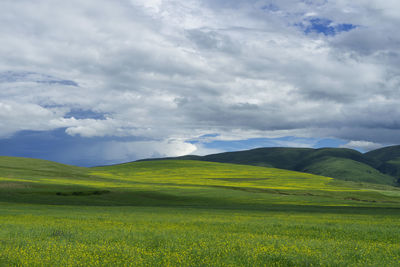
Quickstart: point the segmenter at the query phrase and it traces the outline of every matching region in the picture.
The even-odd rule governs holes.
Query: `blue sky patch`
[[[333,36],[341,32],[347,32],[358,27],[355,25],[346,23],[342,24],[337,24],[335,23],[331,20],[323,18],[311,18],[304,22],[297,24],[306,34],[315,33],[321,33],[325,35],[326,36]]]
[[[91,119],[102,120],[106,119],[106,114],[102,113],[100,113],[90,110],[76,109],[72,109],[71,111],[67,113],[64,117],[67,118],[73,117],[76,119]]]

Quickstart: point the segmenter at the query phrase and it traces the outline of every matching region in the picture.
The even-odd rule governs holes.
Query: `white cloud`
[[[16,102],[0,102],[0,137],[8,137],[14,133],[18,131],[25,130],[51,130],[54,126],[49,122],[59,116],[57,110],[46,109],[38,105],[25,103],[27,104],[22,105]]]
[[[118,163],[135,159],[151,158],[168,157],[175,157],[189,154],[193,153],[197,149],[195,145],[178,140],[169,140],[165,141],[147,141],[127,142],[123,142],[113,141],[105,143],[102,147],[102,154],[103,160],[110,162]]]
[[[355,149],[367,152],[368,151],[377,149],[383,147],[383,145],[382,144],[365,141],[351,141],[346,144],[345,144],[340,147]]]
[[[208,133],[219,133],[220,140],[235,140],[256,137],[297,136],[332,137],[376,143],[400,143],[400,102],[399,41],[397,25],[400,19],[396,1],[273,1],[160,1],[113,1],[97,0],[79,1],[39,0],[34,2],[3,0],[0,6],[0,39],[0,104],[0,137],[8,136],[22,130],[48,130],[65,127],[68,134],[86,137],[120,136],[146,138],[150,140],[182,140],[182,149],[175,143],[162,143],[166,149],[193,153],[195,148],[183,142]],[[336,25],[346,23],[357,25],[357,29],[332,36],[320,34],[305,35],[296,25],[310,17],[326,18]],[[101,119],[91,118],[73,118],[67,114],[74,109],[89,110],[105,116]],[[137,144],[136,149],[143,150],[145,145],[163,155],[172,153],[158,150],[149,143]],[[72,86],[58,82],[45,83],[52,79],[76,82],[80,86]],[[124,155],[133,152],[121,144],[113,143],[117,150],[122,150]],[[34,73],[23,78],[11,79],[12,75],[24,72]],[[271,3],[273,8],[261,9]]]

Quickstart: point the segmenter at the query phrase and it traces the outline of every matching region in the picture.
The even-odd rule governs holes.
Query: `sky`
[[[87,0],[83,1],[73,0],[1,0],[0,8],[0,155],[34,157],[83,166],[92,166],[119,163],[145,158],[196,154],[200,155],[261,147],[345,147],[365,151],[400,143],[400,36],[397,29],[400,24],[400,2],[393,0],[335,0],[270,1],[264,0]]]

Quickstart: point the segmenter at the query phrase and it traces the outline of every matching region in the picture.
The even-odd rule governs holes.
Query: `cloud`
[[[365,141],[351,141],[339,147],[355,149],[360,150],[364,152],[377,149],[383,147],[383,145],[381,144]]]
[[[173,142],[177,150],[191,153],[196,150],[184,142],[205,134],[218,133],[220,139],[233,140],[266,137],[293,136],[322,138],[326,137],[386,144],[400,143],[400,97],[399,38],[397,32],[400,16],[395,10],[400,5],[395,1],[269,1],[200,1],[194,0],[112,1],[98,0],[78,1],[40,0],[33,2],[4,0],[0,4],[0,29],[0,138],[9,137],[23,130],[49,131],[62,128],[70,136],[90,138],[104,137],[145,139],[171,150],[170,140],[181,140],[183,149]],[[128,144],[129,149],[117,142],[108,144],[124,155],[144,156],[145,152],[134,154],[134,149],[143,150],[145,144],[157,155],[171,154],[157,149],[150,143]],[[336,34],[307,34],[296,25],[309,22],[310,31],[317,31],[316,26]]]
[[[102,147],[102,151],[103,159],[107,162],[112,162],[116,163],[129,161],[133,159],[152,158],[169,157],[173,157],[185,155],[193,153],[197,149],[195,145],[178,140],[168,140],[166,141],[147,141],[125,142],[112,141],[104,143]]]
[[[0,137],[7,137],[11,135],[16,132],[23,130],[41,130],[43,131],[52,129],[54,127],[51,122],[53,120],[57,118],[59,114],[57,110],[46,109],[38,105],[25,103],[23,106],[17,102],[0,102]]]

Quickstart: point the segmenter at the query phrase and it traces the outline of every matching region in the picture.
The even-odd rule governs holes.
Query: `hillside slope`
[[[82,168],[41,160],[20,158],[0,157],[0,203],[28,203],[60,205],[153,206],[178,206],[228,208],[265,209],[273,205],[315,205],[320,206],[345,205],[368,206],[377,204],[387,206],[400,205],[400,190],[394,187],[365,184],[357,184],[339,181],[328,177],[280,169],[253,166],[186,160],[147,161],[92,168]]]
[[[370,166],[354,160],[345,158],[328,157],[309,164],[300,171],[337,178],[347,181],[364,182],[374,183],[379,184],[393,184],[393,177],[386,175],[382,173]]]
[[[400,146],[389,146],[391,147],[386,147],[372,151],[369,152],[365,154],[366,157],[379,161],[380,163],[377,167],[377,169],[384,173],[392,176],[396,179],[399,184],[400,182]]]
[[[87,168],[85,168],[68,165],[46,160],[29,158],[15,157],[0,156],[0,177],[21,178],[29,178],[27,179],[37,178],[52,177],[50,178],[58,177],[62,177],[73,178],[87,176]]]
[[[305,148],[259,148],[245,151],[230,152],[208,155],[202,157],[199,159],[206,161],[226,163],[244,164],[249,165],[272,167],[284,169],[293,170],[297,169],[296,165],[297,166],[302,159],[312,153],[313,149]]]
[[[390,176],[392,174],[387,171],[388,176],[376,168],[382,165],[379,158],[369,157],[355,150],[343,148],[323,148],[319,149],[305,148],[285,148],[279,147],[277,148],[260,148],[243,151],[221,153],[203,156],[185,156],[175,158],[183,160],[196,160],[225,163],[229,163],[249,165],[271,167],[289,170],[298,171],[321,175],[348,181],[363,182],[368,182],[391,185],[395,185],[395,178]],[[166,158],[167,159],[175,159],[173,158]]]
[[[378,160],[381,162],[386,162],[395,159],[400,158],[400,145],[395,145],[397,146],[391,146],[385,147],[370,151],[366,153],[365,152],[365,156]]]

